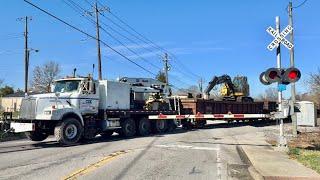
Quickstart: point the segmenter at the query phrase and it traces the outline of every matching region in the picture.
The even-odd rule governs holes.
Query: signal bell
[[[275,68],[270,68],[266,70],[267,71],[261,73],[260,76],[260,82],[265,85],[269,85],[273,83],[277,82],[281,84],[288,84],[296,82],[300,79],[301,75],[301,71],[296,68],[281,69]]]

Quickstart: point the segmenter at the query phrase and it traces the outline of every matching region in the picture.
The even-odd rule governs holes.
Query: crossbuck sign
[[[286,39],[285,38],[293,29],[289,24],[280,34],[273,28],[270,26],[268,27],[266,31],[272,36],[275,38],[267,47],[271,52],[274,48],[275,48],[279,46],[280,44],[281,43],[290,50],[292,49],[294,45],[289,41]]]

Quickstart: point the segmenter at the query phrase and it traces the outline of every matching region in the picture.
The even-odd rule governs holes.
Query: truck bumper
[[[26,132],[35,131],[35,123],[31,122],[19,122],[18,119],[13,119],[12,117],[12,113],[10,112],[4,112],[0,120],[0,130],[5,131],[17,133],[22,132]]]
[[[10,127],[14,133],[25,132],[35,131],[35,123],[25,123],[11,122],[10,125]]]

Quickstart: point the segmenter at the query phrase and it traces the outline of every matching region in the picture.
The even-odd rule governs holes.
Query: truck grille
[[[20,118],[23,119],[29,119],[31,120],[36,118],[36,99],[23,99],[21,104],[20,113]]]

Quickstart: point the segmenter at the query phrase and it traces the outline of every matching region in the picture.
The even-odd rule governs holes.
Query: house
[[[0,110],[2,111],[11,112],[15,112],[20,110],[21,102],[24,96],[25,96],[24,92],[15,92],[17,93],[10,94],[0,98]]]

